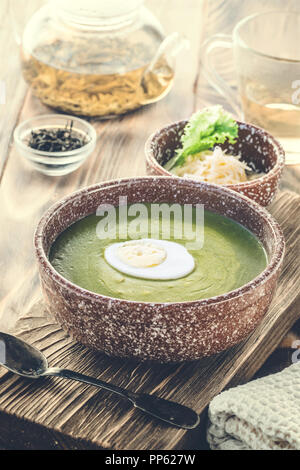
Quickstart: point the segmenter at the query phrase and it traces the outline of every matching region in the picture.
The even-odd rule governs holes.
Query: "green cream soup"
[[[77,222],[60,235],[53,245],[50,254],[50,261],[55,269],[65,278],[77,285],[92,292],[115,298],[135,301],[154,302],[180,302],[204,299],[227,293],[246,284],[257,276],[266,268],[267,260],[265,251],[259,240],[249,231],[231,219],[210,212],[205,210],[204,223],[204,246],[200,249],[187,249],[195,261],[195,269],[185,277],[174,280],[152,280],[136,278],[122,273],[108,264],[104,256],[105,249],[113,243],[127,241],[123,238],[102,240],[97,237],[96,227],[99,222],[99,217],[92,215]],[[169,240],[186,246],[187,240],[183,239],[179,240],[171,236]],[[190,222],[194,230],[195,220]],[[149,234],[140,238],[152,238]]]

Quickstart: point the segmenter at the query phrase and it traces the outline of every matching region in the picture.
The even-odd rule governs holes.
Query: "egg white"
[[[192,272],[195,267],[195,262],[193,257],[184,246],[177,243],[164,240],[143,239],[139,240],[134,240],[133,243],[145,243],[150,242],[161,247],[166,251],[167,255],[164,261],[160,265],[144,268],[131,266],[120,259],[117,254],[118,250],[124,243],[124,242],[112,244],[105,250],[104,255],[105,259],[110,266],[122,273],[133,277],[152,280],[173,280],[183,278]]]

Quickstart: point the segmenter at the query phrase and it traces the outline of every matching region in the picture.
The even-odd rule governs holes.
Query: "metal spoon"
[[[0,332],[0,364],[10,371],[21,376],[33,379],[36,379],[47,376],[54,376],[81,382],[101,388],[117,394],[129,400],[137,408],[148,414],[177,427],[185,429],[193,429],[199,425],[200,421],[199,415],[194,411],[187,407],[155,396],[144,394],[136,394],[109,383],[68,370],[56,368],[49,368],[46,357],[38,350],[34,347],[13,336]]]

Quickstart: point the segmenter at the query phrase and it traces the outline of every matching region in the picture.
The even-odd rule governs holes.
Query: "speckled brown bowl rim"
[[[285,166],[285,152],[281,144],[269,133],[264,129],[249,123],[236,120],[236,121],[239,126],[243,125],[255,130],[255,134],[257,132],[264,134],[268,138],[275,150],[277,157],[276,163],[270,171],[257,179],[250,181],[233,184],[221,185],[224,188],[232,189],[239,188],[243,189],[246,188],[256,188],[261,182],[262,184],[271,177],[281,173],[282,173]],[[174,177],[178,177],[165,169],[165,168],[158,163],[153,151],[153,143],[160,137],[162,132],[166,133],[178,126],[179,127],[187,124],[189,120],[183,120],[175,122],[156,131],[150,135],[146,142],[145,147],[146,160],[163,175]],[[187,178],[193,181],[198,181],[191,178]]]
[[[219,304],[239,297],[249,293],[256,287],[265,283],[279,268],[283,260],[285,252],[285,240],[281,229],[279,225],[267,210],[252,200],[234,191],[224,187],[175,177],[173,178],[162,176],[145,176],[147,177],[127,178],[117,179],[104,182],[81,189],[62,199],[49,208],[43,216],[38,224],[34,237],[34,243],[36,254],[39,264],[51,274],[52,279],[61,284],[65,288],[80,296],[93,301],[100,300],[109,304],[112,302],[118,302],[120,306],[130,304],[135,305],[162,306],[166,305],[199,306],[199,307],[214,304]],[[145,302],[128,300],[110,297],[95,293],[80,287],[63,277],[53,268],[43,247],[43,238],[44,228],[54,215],[61,207],[86,194],[87,195],[95,191],[106,190],[110,187],[123,186],[134,183],[143,182],[146,184],[156,180],[167,180],[171,185],[181,184],[181,188],[200,187],[228,195],[238,202],[243,201],[247,203],[269,226],[272,231],[275,242],[274,250],[266,268],[263,272],[251,281],[239,288],[224,294],[200,300],[176,302],[167,302],[163,303],[155,302]]]

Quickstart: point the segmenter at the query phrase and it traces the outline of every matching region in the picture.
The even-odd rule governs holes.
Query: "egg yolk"
[[[118,258],[124,263],[130,266],[137,268],[149,268],[157,266],[161,264],[166,260],[167,254],[166,250],[162,247],[154,244],[150,242],[127,242],[118,248],[117,253]]]

